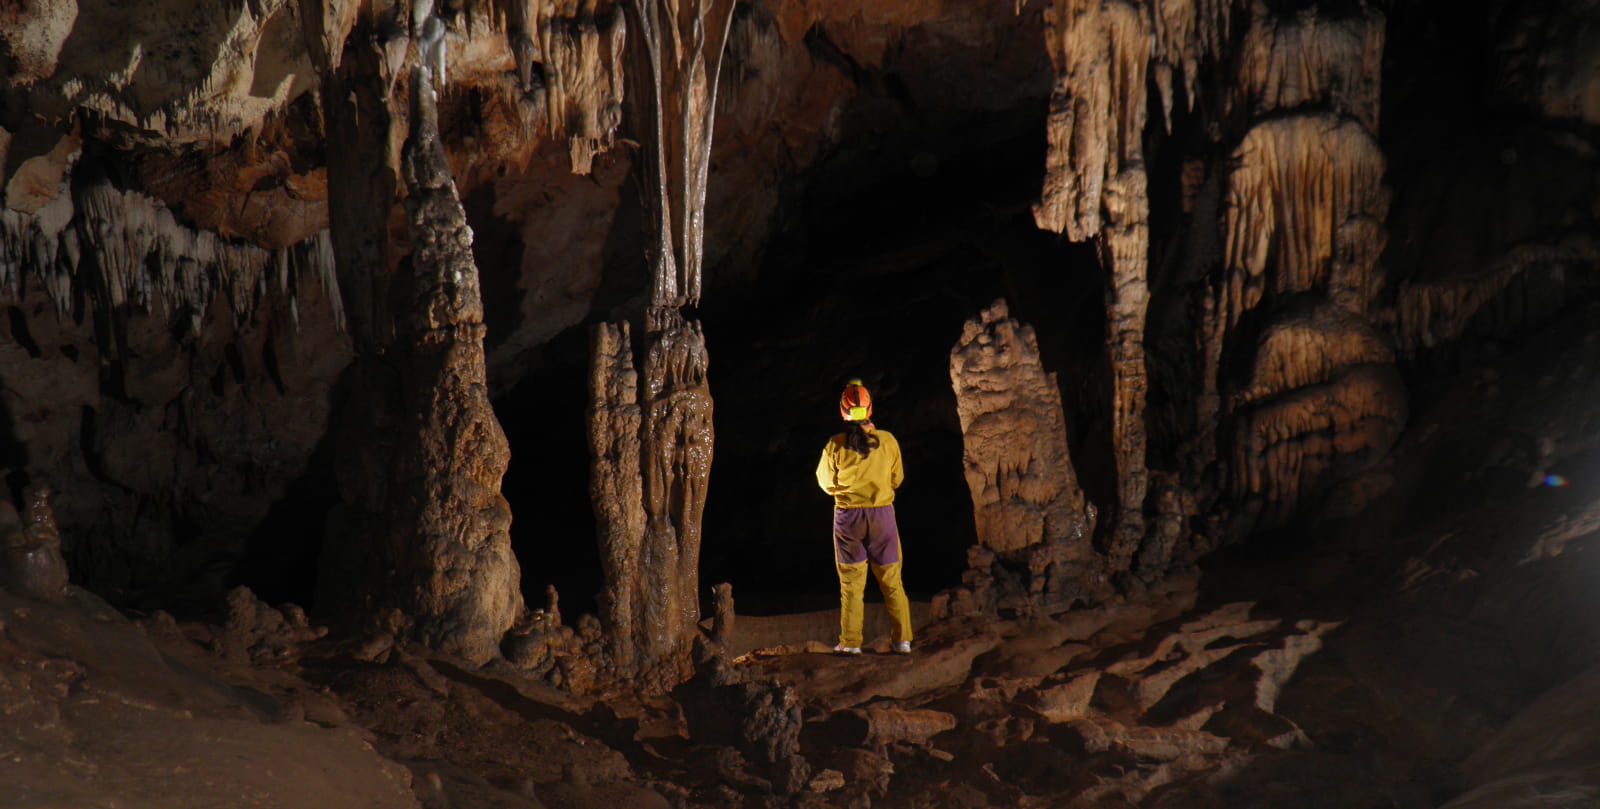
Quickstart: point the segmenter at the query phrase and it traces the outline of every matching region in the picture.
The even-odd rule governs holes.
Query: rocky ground
[[[1520,346],[1499,345],[1446,385],[1414,391],[1415,416],[1391,461],[1332,499],[1316,521],[1216,554],[1197,570],[1097,609],[926,620],[913,655],[891,655],[882,636],[859,658],[829,654],[828,617],[739,618],[722,653],[703,643],[695,677],[668,694],[572,693],[503,662],[479,669],[399,645],[380,630],[355,638],[328,637],[291,606],[270,607],[240,589],[213,623],[120,613],[81,589],[46,601],[0,591],[0,803],[8,807],[824,807],[1471,807],[1593,807],[1600,798],[1600,660],[1600,439],[1600,314],[1590,308]]]

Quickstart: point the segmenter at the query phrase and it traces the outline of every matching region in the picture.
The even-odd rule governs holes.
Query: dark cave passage
[[[836,396],[846,379],[861,376],[874,394],[876,423],[900,438],[908,478],[896,500],[907,559],[906,584],[915,599],[959,583],[968,547],[976,542],[971,502],[962,471],[962,442],[949,373],[950,353],[966,321],[999,296],[1009,299],[1013,315],[1037,328],[1046,369],[1058,373],[1078,473],[1091,498],[1104,503],[1111,490],[1101,277],[1091,249],[1037,229],[1031,215],[1042,128],[1017,121],[983,125],[947,150],[885,138],[876,148],[836,155],[779,214],[780,231],[756,272],[728,274],[745,280],[710,288],[698,313],[707,335],[717,434],[701,551],[702,602],[707,611],[710,585],[731,581],[740,613],[767,614],[831,609],[837,605],[837,583],[830,563],[830,502],[813,481],[821,446],[838,427]],[[601,578],[587,487],[586,408],[589,325],[569,328],[541,350],[536,367],[495,404],[512,446],[512,461],[503,488],[515,515],[512,532],[529,605],[543,605],[546,584],[558,588],[565,620],[595,609]]]

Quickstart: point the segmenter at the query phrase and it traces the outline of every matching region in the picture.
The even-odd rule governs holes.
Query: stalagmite
[[[1075,241],[1084,241],[1100,233],[1102,198],[1106,183],[1130,164],[1141,162],[1141,140],[1146,120],[1145,81],[1153,43],[1147,7],[1124,0],[1056,0],[1045,12],[1047,45],[1056,73],[1047,129],[1050,144],[1041,201],[1034,207],[1035,222],[1043,229],[1064,233]]]
[[[1092,545],[1094,513],[1078,485],[1067,444],[1063,411],[1055,374],[1043,371],[1033,330],[1010,317],[1006,303],[1002,299],[968,322],[951,354],[951,374],[963,436],[965,474],[972,496],[979,543],[1006,561],[1024,563],[1034,575],[1029,591],[1064,600],[1079,594],[1066,589],[1091,570],[1095,557]]]
[[[9,502],[0,500],[0,588],[25,597],[45,601],[58,601],[66,595],[69,583],[69,573],[61,548],[61,534],[56,524],[50,502],[51,492],[48,486],[35,485],[25,493],[26,509],[19,524],[16,520],[16,512]]]
[[[412,69],[412,132],[404,147],[404,178],[409,191],[406,207],[413,247],[406,305],[398,324],[395,352],[401,360],[402,425],[389,475],[391,498],[388,562],[395,565],[390,594],[415,621],[414,632],[427,644],[480,664],[499,655],[499,642],[523,609],[519,569],[510,547],[510,510],[499,489],[509,458],[508,445],[487,397],[483,349],[484,327],[481,294],[471,248],[472,239],[439,138],[435,94],[428,60]]]
[[[594,511],[602,571],[606,584],[600,596],[600,607],[615,661],[624,671],[632,667],[635,657],[635,642],[643,634],[638,623],[642,601],[648,596],[638,571],[646,524],[642,487],[640,431],[642,420],[628,324],[598,324],[592,334],[587,422],[590,457],[590,496]]]
[[[413,243],[411,309],[401,331],[410,340],[412,376],[406,380],[408,392],[422,396],[419,466],[412,471],[422,473],[420,524],[410,550],[419,556],[418,629],[438,646],[479,660],[496,655],[499,639],[522,611],[518,566],[509,546],[510,511],[498,488],[509,460],[509,448],[487,397],[483,350],[483,309],[469,230],[439,138],[435,93],[427,66],[418,66],[412,72],[412,134],[405,153],[408,216]],[[441,42],[425,42],[441,52]],[[443,64],[434,54],[428,64]]]
[[[699,560],[701,520],[705,503],[713,448],[712,402],[706,380],[707,356],[704,337],[698,323],[688,324],[679,319],[661,324],[647,336],[644,389],[642,399],[642,477],[647,524],[642,560],[652,577],[669,586],[658,586],[642,604],[650,654],[658,658],[675,651],[698,630],[699,614]]]

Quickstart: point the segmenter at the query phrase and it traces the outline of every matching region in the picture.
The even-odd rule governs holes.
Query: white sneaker
[[[900,654],[910,654],[912,650],[910,641],[898,641],[893,643],[893,652]]]
[[[858,655],[862,653],[861,647],[855,646],[846,646],[841,643],[835,646],[833,650],[836,654],[851,655]]]

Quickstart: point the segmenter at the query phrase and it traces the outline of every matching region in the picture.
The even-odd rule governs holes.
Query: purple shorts
[[[879,507],[853,508],[834,508],[833,531],[836,561],[842,564],[854,564],[869,561],[879,565],[889,565],[900,561],[899,537],[893,504]]]

